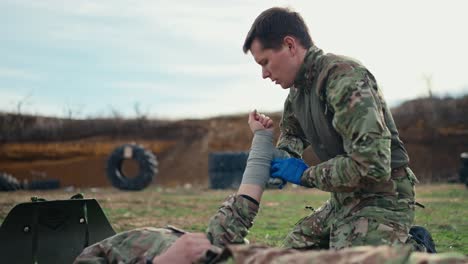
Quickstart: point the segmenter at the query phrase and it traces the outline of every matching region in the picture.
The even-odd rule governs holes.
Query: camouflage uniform
[[[350,248],[338,251],[301,251],[293,249],[276,248],[254,245],[242,245],[245,236],[252,223],[255,214],[258,209],[258,205],[242,196],[229,196],[218,211],[211,219],[207,231],[208,237],[214,245],[198,263],[322,263],[438,263],[467,263],[468,259],[461,254],[449,253],[434,255],[418,253],[412,253],[409,247],[392,248],[387,246],[373,247],[360,247]],[[120,233],[101,242],[86,248],[79,257],[75,260],[75,264],[133,263],[145,264],[150,263],[153,258],[167,250],[184,231],[170,227],[168,228],[142,228]]]
[[[408,167],[409,157],[399,137],[394,121],[372,74],[358,62],[346,57],[323,53],[319,48],[312,46],[308,51],[285,103],[281,125],[281,135],[276,148],[286,151],[290,156],[300,158],[305,148],[311,144],[314,151],[323,162],[306,170],[301,179],[301,185],[315,188],[332,193],[329,201],[314,213],[299,222],[285,240],[285,246],[295,248],[331,248],[338,249],[351,246],[364,245],[398,244],[406,242],[414,217],[414,185],[417,179]]]

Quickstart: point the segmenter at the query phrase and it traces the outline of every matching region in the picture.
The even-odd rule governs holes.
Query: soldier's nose
[[[267,70],[263,69],[262,70],[262,78],[265,79],[271,76],[270,75],[270,74]]]

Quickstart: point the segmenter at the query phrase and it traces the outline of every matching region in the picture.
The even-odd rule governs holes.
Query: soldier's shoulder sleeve
[[[151,259],[160,254],[170,247],[181,234],[170,229],[164,228],[140,228],[120,233],[88,247],[84,249],[82,253],[75,259],[74,264],[92,264],[115,263],[137,263],[146,264],[147,259]]]
[[[343,61],[335,65],[333,71],[330,73],[326,89],[326,99],[328,104],[332,107],[334,112],[333,121],[333,125],[343,139],[344,148],[347,154],[358,166],[361,175],[377,179],[387,179],[390,175],[390,145],[391,135],[385,123],[383,108],[383,102],[381,102],[377,85],[373,77],[365,67],[353,61]]]
[[[241,244],[245,243],[245,239],[249,229],[253,224],[254,219],[257,214],[259,206],[258,203],[241,195],[229,195],[226,199],[215,215],[210,219],[207,230],[207,236],[211,243],[216,246],[222,247],[228,244]]]
[[[277,149],[287,152],[289,156],[300,158],[305,148],[310,144],[307,140],[303,131],[297,119],[294,114],[291,101],[289,95],[285,101],[284,108],[281,121],[280,122],[280,136],[277,145]]]

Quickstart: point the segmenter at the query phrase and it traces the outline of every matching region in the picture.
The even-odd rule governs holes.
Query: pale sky
[[[155,118],[200,118],[228,114],[245,113],[253,108],[262,111],[281,111],[287,91],[261,78],[261,69],[253,60],[250,54],[246,55],[242,52],[243,41],[253,21],[260,12],[272,6],[288,6],[301,13],[309,27],[311,36],[317,46],[328,52],[349,56],[361,61],[376,77],[389,104],[395,105],[404,100],[427,95],[429,89],[423,76],[430,76],[433,94],[455,96],[468,94],[468,76],[466,63],[468,59],[468,1],[429,1],[366,1],[362,0],[344,1],[216,1],[212,0],[202,1],[185,0],[163,1],[95,0],[91,1],[67,0],[0,0],[0,111],[16,111],[21,104],[21,112],[64,117],[69,111],[76,118],[111,116],[117,112],[126,117],[135,116],[135,104],[139,111]]]

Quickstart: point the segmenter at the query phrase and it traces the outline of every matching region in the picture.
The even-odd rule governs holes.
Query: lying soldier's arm
[[[245,170],[243,176],[242,181],[237,193],[239,195],[246,195],[254,199],[258,202],[260,202],[264,189],[270,177],[270,171],[271,161],[273,157],[273,131],[269,130],[259,130],[255,132]]]
[[[244,243],[244,239],[248,232],[249,228],[253,225],[253,221],[258,211],[259,203],[270,174],[270,166],[273,155],[273,122],[268,116],[260,115],[254,111],[249,114],[249,125],[254,135],[251,148],[244,173],[242,182],[236,195],[229,196],[222,205],[214,216],[210,220],[207,231],[207,235],[212,244],[216,246],[224,246],[227,244],[239,244]]]
[[[227,244],[239,244],[244,242],[244,238],[248,232],[258,211],[260,201],[265,185],[269,178],[269,172],[273,149],[272,141],[273,135],[272,131],[264,128],[272,128],[273,124],[269,118],[263,116],[251,123],[262,127],[255,133],[252,145],[252,149],[247,164],[242,183],[237,194],[227,197],[217,212],[211,219],[208,226],[207,236],[212,245],[223,246]],[[168,249],[175,244],[181,234],[169,228],[156,229],[152,228],[140,228],[121,233],[86,248],[74,262],[76,264],[130,263],[146,263],[160,260],[164,262],[165,258],[184,257],[180,254],[173,253]],[[196,235],[196,241],[203,241],[202,237]],[[190,258],[197,255],[199,251],[186,257]],[[185,245],[184,240],[178,241]],[[265,125],[259,124],[261,120]],[[202,243],[196,243],[198,247]],[[193,240],[185,239],[189,242]]]
[[[250,197],[245,195],[232,195],[227,198],[214,216],[210,219],[206,233],[208,238],[213,245],[222,247],[228,244],[241,244],[245,242],[244,239],[248,233],[249,228],[253,225],[253,221],[258,211],[259,205],[257,201]]]

